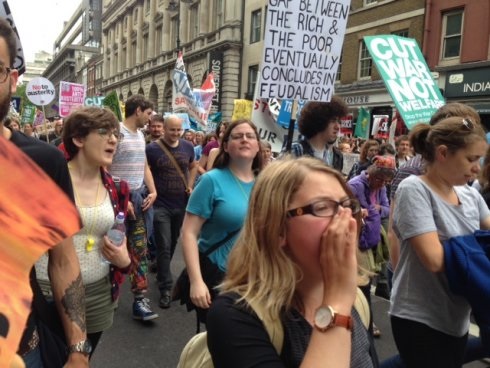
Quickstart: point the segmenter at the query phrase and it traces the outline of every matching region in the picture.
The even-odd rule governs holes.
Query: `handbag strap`
[[[227,235],[225,238],[214,244],[204,252],[203,251],[203,255],[208,256],[219,248],[227,242],[237,234],[241,229],[237,229],[237,230],[231,232],[227,234]]]
[[[166,146],[166,144],[160,139],[156,140],[156,142],[162,150],[168,157],[174,166],[182,180],[185,186],[186,190],[188,190],[189,189],[186,178],[181,168],[178,164],[174,156],[173,155]]]

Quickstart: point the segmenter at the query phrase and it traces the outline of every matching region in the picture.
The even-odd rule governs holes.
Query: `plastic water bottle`
[[[125,234],[126,234],[126,230],[124,222],[125,221],[125,217],[123,212],[119,212],[116,217],[114,225],[112,227],[107,233],[108,238],[110,239],[113,244],[117,246],[121,246],[124,240]],[[102,255],[103,262],[109,264],[110,264],[109,260],[108,262]]]

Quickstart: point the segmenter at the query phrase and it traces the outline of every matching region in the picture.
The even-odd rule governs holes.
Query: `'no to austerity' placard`
[[[300,100],[330,101],[342,50],[342,46],[350,5],[350,0],[269,0],[268,4],[264,51],[261,68],[261,77],[259,88],[260,98],[274,98]]]

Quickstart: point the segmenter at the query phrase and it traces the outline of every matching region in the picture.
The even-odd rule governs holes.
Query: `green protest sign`
[[[434,112],[445,103],[437,85],[433,78],[422,54],[416,40],[392,35],[381,35],[377,36],[365,36],[364,40],[390,94],[408,129],[419,123],[428,123]]]
[[[23,125],[27,123],[32,124],[34,121],[35,114],[36,110],[36,108],[34,105],[30,104],[25,104],[22,113],[21,120],[21,124]]]

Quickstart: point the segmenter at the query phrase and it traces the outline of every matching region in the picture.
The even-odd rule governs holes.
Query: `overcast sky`
[[[19,33],[26,61],[33,61],[35,53],[41,51],[53,52],[53,44],[63,28],[63,22],[69,20],[79,4],[82,0],[8,0],[9,6]]]

